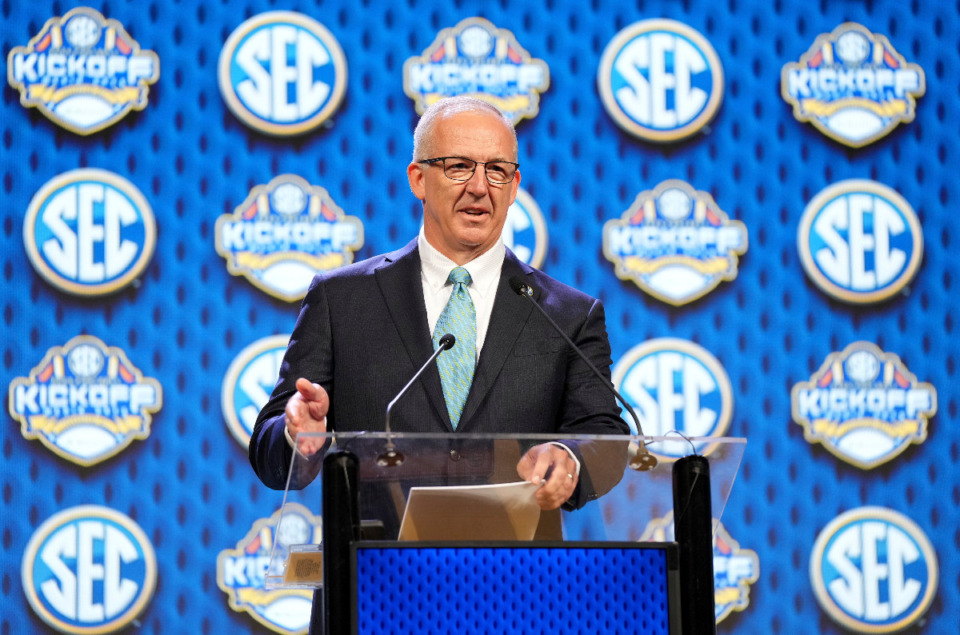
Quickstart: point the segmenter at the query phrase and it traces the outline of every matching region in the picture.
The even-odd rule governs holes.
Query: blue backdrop
[[[0,634],[49,631],[29,607],[21,585],[20,560],[34,530],[58,510],[78,504],[103,505],[125,513],[143,529],[158,554],[157,592],[131,630],[153,633],[262,632],[263,626],[230,608],[216,581],[216,558],[280,505],[282,494],[264,489],[248,466],[246,452],[224,423],[219,394],[226,369],[244,347],[265,336],[290,333],[298,306],[272,298],[242,278],[229,275],[213,244],[216,219],[239,205],[253,187],[290,172],[326,189],[338,206],[364,223],[365,241],[356,259],[400,247],[419,231],[420,211],[404,180],[417,114],[403,87],[402,62],[430,46],[440,30],[477,15],[511,32],[531,55],[548,63],[551,79],[537,116],[518,124],[523,185],[542,210],[550,236],[544,271],[605,301],[614,362],[651,337],[692,339],[718,358],[733,385],[734,413],[728,434],[749,439],[738,483],[722,521],[733,538],[760,557],[760,579],[751,587],[749,606],[720,623],[721,633],[844,633],[817,605],[809,578],[808,563],[816,535],[839,513],[865,505],[887,506],[914,520],[938,550],[939,591],[918,633],[955,633],[960,606],[960,449],[955,376],[960,345],[953,339],[958,303],[952,295],[957,249],[952,213],[960,198],[957,175],[960,105],[960,12],[954,2],[655,1],[626,3],[611,0],[468,3],[455,0],[277,2],[258,0],[111,1],[94,6],[160,57],[161,73],[145,109],[88,138],[63,130],[33,109],[24,109],[14,88],[4,87],[0,124],[0,247],[2,323],[0,386],[27,375],[49,349],[85,333],[123,349],[135,366],[164,386],[164,406],[153,418],[151,435],[108,460],[87,468],[67,462],[21,434],[11,416],[0,429],[3,466]],[[81,167],[107,168],[133,182],[151,204],[158,226],[157,250],[139,282],[109,297],[84,298],[63,293],[36,274],[23,248],[23,220],[30,199],[51,177]],[[245,18],[279,8],[303,12],[327,26],[342,46],[350,71],[343,104],[323,128],[291,139],[264,136],[245,126],[226,108],[217,85],[217,60],[224,41]],[[827,355],[861,339],[898,354],[913,374],[936,387],[940,402],[926,441],[873,471],[859,469],[804,441],[802,428],[791,421],[790,388],[816,371]],[[751,241],[736,278],[686,307],[670,307],[618,278],[602,252],[602,224],[621,216],[638,193],[674,177],[711,194],[727,215],[746,224]],[[835,302],[808,280],[795,247],[798,223],[806,203],[827,185],[850,178],[871,178],[895,189],[914,206],[923,228],[926,252],[918,275],[905,291],[878,305],[860,306]],[[600,103],[595,80],[602,50],[620,29],[638,20],[659,17],[678,19],[703,34],[717,51],[725,72],[725,95],[718,114],[707,128],[685,141],[667,145],[648,144],[622,132]],[[851,20],[887,37],[906,59],[923,67],[928,84],[914,120],[861,150],[848,149],[794,118],[780,94],[780,68],[804,54],[817,36]],[[75,3],[1,1],[3,58]]]

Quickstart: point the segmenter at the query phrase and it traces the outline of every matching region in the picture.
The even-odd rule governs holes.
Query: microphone
[[[443,351],[451,349],[456,344],[456,337],[448,332],[440,338],[437,349],[387,406],[385,416],[385,431],[388,435],[386,445],[383,451],[377,458],[377,464],[382,467],[392,467],[400,465],[404,462],[405,456],[397,450],[389,436],[391,432],[390,419],[392,408],[421,375],[436,359]]]
[[[509,283],[511,287],[518,295],[528,298],[531,302],[588,366],[604,385],[625,407],[631,416],[641,437],[644,435],[639,419],[633,408],[613,387],[579,348],[560,328],[533,297],[535,291],[519,276],[510,277]],[[646,449],[645,445],[638,445],[636,449],[630,448],[630,454],[629,467],[637,471],[649,471],[656,467],[658,463],[657,458]]]

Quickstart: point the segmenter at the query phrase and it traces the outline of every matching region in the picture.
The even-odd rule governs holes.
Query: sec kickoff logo
[[[145,439],[150,435],[151,414],[159,411],[162,405],[161,385],[154,378],[145,378],[121,349],[107,346],[95,336],[81,335],[71,339],[66,345],[50,349],[39,365],[32,370],[29,377],[17,377],[10,383],[8,407],[11,418],[21,422],[21,434],[27,439],[38,439],[53,452],[71,462],[84,466],[94,465],[119,453],[135,439]]]
[[[315,129],[329,119],[343,99],[347,81],[346,61],[339,43],[323,25],[303,14],[287,11],[261,13],[245,21],[229,36],[221,52],[218,68],[220,90],[228,107],[243,122],[256,130],[278,136],[298,135]]]
[[[20,92],[20,103],[26,107],[36,107],[47,117],[62,127],[81,135],[89,135],[116,123],[132,110],[143,110],[148,104],[149,85],[159,80],[159,59],[153,51],[143,50],[118,21],[108,19],[92,8],[80,7],[71,10],[63,16],[49,19],[37,35],[24,47],[13,47],[8,55],[7,73],[9,85]]]
[[[47,519],[34,533],[24,551],[21,569],[23,588],[31,608],[48,625],[64,633],[87,635],[119,632],[130,624],[142,613],[154,594],[157,575],[157,563],[152,545],[140,527],[126,515],[109,508],[91,505],[84,505],[66,509]]]
[[[899,632],[916,623],[930,607],[936,594],[939,573],[937,558],[929,539],[913,521],[896,511],[879,507],[863,507],[843,513],[828,524],[817,537],[810,559],[810,577],[815,596],[825,612],[838,623],[853,632],[874,634]]]
[[[24,219],[23,240],[28,257],[38,273],[54,286],[69,293],[86,296],[100,296],[114,292],[135,281],[147,266],[154,252],[157,230],[152,209],[138,189],[130,182],[116,174],[101,169],[79,169],[64,173],[50,180],[31,199]]]
[[[602,54],[597,77],[599,93],[604,106],[616,123],[627,132],[647,141],[671,142],[690,137],[708,124],[718,111],[723,96],[724,76],[720,60],[712,46],[700,33],[680,22],[664,19],[653,19],[638,22],[628,26],[615,35]]]
[[[927,422],[937,411],[937,393],[931,384],[917,381],[897,355],[883,352],[876,344],[860,341],[849,345],[842,352],[829,355],[821,367],[808,381],[796,384],[791,391],[793,420],[804,428],[804,437],[810,443],[818,442],[840,459],[863,469],[870,469],[896,458],[911,445],[923,443],[927,437]]]
[[[621,219],[608,221],[603,228],[603,249],[605,257],[616,265],[616,275],[622,280],[631,280],[642,290],[662,301],[679,306],[704,296],[724,281],[735,280],[738,270],[738,256],[746,253],[748,242],[747,230],[743,222],[731,220],[707,192],[699,191],[681,180],[668,180],[649,191],[641,192]]]
[[[442,30],[433,43],[421,55],[406,59],[403,70],[404,91],[415,103],[416,111],[421,114],[432,104],[445,97],[464,95],[475,97],[495,105],[515,123],[524,118],[534,118],[538,112],[540,94],[549,88],[549,68],[543,60],[533,59],[518,42],[512,32],[498,28],[485,19],[475,17],[463,20],[454,27]]]
[[[907,63],[884,36],[873,33],[859,23],[843,23],[830,34],[821,34],[797,63],[787,63],[781,71],[781,95],[793,108],[793,114],[798,121],[811,123],[825,135],[849,147],[862,147],[887,135],[901,122],[910,122],[915,118],[916,99],[925,93],[925,74],[919,65]]]
[[[859,304],[879,302],[897,294],[912,280],[921,263],[923,251],[923,234],[917,215],[907,201],[891,188],[870,180],[846,180],[825,188],[807,206],[800,220],[797,239],[798,249],[804,269],[813,282],[825,292],[839,300]]]
[[[713,563],[714,585],[715,620],[718,624],[735,611],[743,611],[750,605],[750,588],[759,578],[759,559],[755,551],[741,548],[719,520],[714,519]],[[675,528],[673,512],[669,512],[665,517],[651,520],[640,537],[639,542],[662,542],[675,540]]]
[[[269,588],[268,579],[285,582],[284,573],[280,568],[281,563],[288,563],[292,545],[318,545],[322,536],[322,519],[298,503],[285,503],[282,515],[279,510],[270,517],[258,519],[244,538],[236,543],[236,548],[221,551],[217,559],[217,581],[219,588],[228,595],[230,608],[239,613],[246,612],[258,622],[275,632],[290,635],[306,633],[310,622],[313,592],[304,588]]]
[[[614,367],[611,379],[623,395],[636,410],[645,434],[651,436],[663,436],[675,431],[686,437],[721,437],[729,426],[733,409],[733,393],[727,374],[717,359],[707,351],[693,342],[670,338],[651,339],[631,349]],[[651,452],[666,459],[680,458],[689,454],[691,444],[686,441],[664,441],[647,445]],[[695,445],[697,452],[706,455],[716,449],[708,442],[698,441]]]
[[[542,213],[535,201],[524,189],[518,188],[516,199],[509,209],[502,233],[503,241],[515,254],[521,261],[533,267],[538,268],[542,266],[546,255],[548,238],[546,224]]]
[[[221,394],[221,405],[225,420],[230,431],[243,448],[248,447],[255,422],[260,410],[267,402],[279,375],[280,365],[287,347],[289,336],[276,335],[263,338],[249,345],[240,352],[230,365],[223,380]]]
[[[255,186],[233,213],[221,216],[217,221],[215,231],[216,250],[227,262],[228,271],[233,275],[245,277],[255,286],[275,297],[292,302],[303,298],[316,272],[333,269],[352,262],[354,251],[363,246],[364,228],[359,218],[345,215],[342,209],[336,205],[323,187],[311,185],[298,175],[286,174],[275,177],[268,184]]]

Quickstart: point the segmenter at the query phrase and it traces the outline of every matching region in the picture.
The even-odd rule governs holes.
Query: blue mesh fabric
[[[819,609],[808,579],[808,558],[817,533],[839,513],[862,505],[886,506],[909,515],[938,549],[941,588],[920,633],[954,633],[960,608],[960,447],[956,373],[960,344],[953,338],[958,305],[952,289],[956,250],[952,211],[959,200],[957,125],[960,115],[960,11],[954,2],[805,2],[749,0],[499,2],[348,0],[284,3],[321,21],[340,40],[350,76],[344,101],[327,126],[296,139],[277,139],[254,132],[228,112],[218,92],[216,66],[221,43],[245,18],[278,6],[265,0],[111,1],[96,6],[161,59],[161,75],[146,109],[89,138],[61,130],[34,109],[20,107],[18,93],[6,85],[0,109],[0,299],[4,337],[0,343],[0,387],[28,374],[48,349],[85,332],[124,349],[134,365],[163,384],[165,399],[148,439],[89,469],[70,464],[22,436],[12,418],[0,427],[2,526],[0,538],[0,635],[47,630],[26,603],[19,576],[20,559],[33,530],[58,510],[74,504],[109,505],[134,519],[152,541],[160,565],[158,590],[138,623],[143,633],[261,632],[254,620],[231,610],[216,583],[216,557],[281,504],[281,494],[263,489],[247,464],[246,453],[222,422],[220,383],[233,358],[252,341],[292,330],[297,307],[270,297],[229,273],[214,248],[214,223],[242,201],[252,187],[288,171],[324,187],[345,213],[362,218],[367,239],[356,260],[404,245],[419,229],[420,213],[403,177],[416,115],[402,88],[402,61],[431,45],[438,31],[476,14],[512,31],[524,49],[550,66],[551,87],[542,97],[539,116],[518,125],[524,188],[535,198],[549,226],[546,272],[604,300],[614,361],[649,337],[677,337],[696,341],[722,362],[734,387],[735,411],[729,434],[750,439],[740,476],[722,522],[733,538],[759,555],[762,576],[752,587],[749,607],[721,622],[720,633],[845,633]],[[159,231],[156,253],[139,283],[106,298],[85,299],[58,292],[34,272],[23,249],[22,222],[30,198],[49,178],[82,166],[116,171],[137,186],[152,205]],[[790,415],[790,386],[809,377],[828,354],[862,338],[898,355],[919,380],[934,383],[941,401],[926,442],[870,473],[845,465],[819,446],[808,445]],[[745,222],[751,238],[737,278],[683,309],[666,306],[616,277],[601,251],[602,225],[626,210],[638,192],[669,178],[681,178],[711,195],[730,217]],[[861,308],[832,301],[805,277],[796,249],[796,227],[806,202],[827,185],[848,178],[872,178],[898,190],[919,214],[925,237],[924,263],[907,291],[881,304]],[[862,150],[849,150],[794,119],[779,93],[780,68],[805,52],[816,37],[849,19],[887,36],[900,53],[925,69],[928,84],[915,120]],[[705,131],[675,145],[647,145],[622,132],[604,110],[596,91],[596,69],[604,47],[620,29],[638,20],[657,17],[681,20],[708,38],[725,66],[725,96],[718,115]],[[2,57],[37,33],[47,19],[67,12],[75,3],[0,1]]]
[[[357,625],[360,633],[490,633],[494,632],[621,633],[668,633],[667,556],[663,549],[601,548],[482,548],[358,549]]]

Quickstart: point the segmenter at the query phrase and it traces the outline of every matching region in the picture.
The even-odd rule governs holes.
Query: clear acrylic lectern
[[[454,555],[456,568],[476,556],[477,547],[544,546],[555,551],[536,551],[533,562],[559,562],[568,549],[607,545],[625,547],[669,543],[666,558],[680,557],[673,600],[682,601],[683,630],[676,616],[667,619],[666,633],[689,633],[691,602],[710,604],[702,610],[713,625],[712,533],[722,515],[744,453],[746,439],[615,436],[439,434],[378,433],[301,434],[293,460],[274,538],[266,583],[267,589],[336,587],[321,590],[330,609],[348,611],[351,632],[368,632],[356,620],[387,618],[358,616],[358,586],[373,578],[380,602],[400,602],[389,586],[408,583],[409,573],[394,575],[409,556],[407,550],[391,553],[384,569],[364,569],[365,546],[392,547],[428,546],[432,549],[470,547],[468,555]],[[560,444],[573,453],[580,465],[573,495],[560,510],[542,511],[536,503],[536,484],[522,482],[517,466],[542,444]],[[479,569],[490,568],[475,585],[506,585],[498,594],[519,597],[524,607],[533,602],[527,584],[540,584],[537,580],[520,581],[514,574],[496,574],[500,552],[483,552]],[[431,578],[430,583],[416,582],[415,605],[427,608],[436,619],[451,619],[438,610],[428,588],[449,583]],[[581,571],[575,585],[582,585],[590,556],[577,552],[578,564],[564,567]],[[655,468],[644,470],[645,450],[659,460]],[[636,594],[629,588],[625,604],[636,607]],[[607,584],[603,612],[609,615],[611,600]],[[636,619],[636,611],[630,607],[624,619]],[[445,557],[445,551],[430,551],[431,558]],[[457,620],[462,620],[463,605],[457,604]],[[322,531],[309,530],[320,520]],[[623,585],[647,584],[626,579]],[[608,572],[611,565],[603,563],[600,570]],[[577,597],[578,613],[584,600]]]

